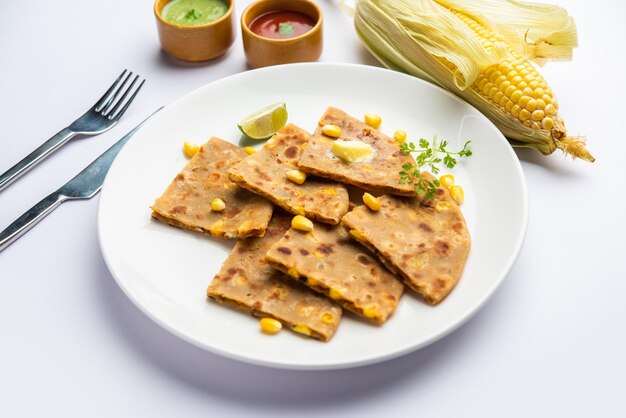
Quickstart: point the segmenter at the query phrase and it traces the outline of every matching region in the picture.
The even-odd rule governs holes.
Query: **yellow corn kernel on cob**
[[[502,132],[513,146],[532,147],[547,155],[558,149],[569,155],[592,162],[596,159],[586,150],[583,138],[568,136],[563,119],[559,114],[558,102],[552,90],[533,64],[553,60],[571,59],[572,51],[577,43],[576,26],[564,8],[537,3],[528,4],[501,0],[357,0],[354,15],[356,30],[370,52],[387,67],[405,72],[435,83],[465,99],[488,117]]]

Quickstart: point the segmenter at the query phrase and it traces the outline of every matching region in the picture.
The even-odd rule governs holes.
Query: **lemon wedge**
[[[252,139],[261,140],[269,138],[287,123],[288,115],[287,109],[285,103],[281,102],[269,105],[243,118],[237,125],[243,134]]]

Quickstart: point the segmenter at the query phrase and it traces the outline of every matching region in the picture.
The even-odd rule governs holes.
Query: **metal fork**
[[[56,150],[66,143],[77,134],[84,135],[95,135],[105,132],[114,126],[128,108],[142,86],[145,80],[143,80],[135,87],[139,78],[137,74],[129,85],[133,73],[125,69],[96,104],[70,125],[56,134],[7,171],[0,176],[0,191]]]

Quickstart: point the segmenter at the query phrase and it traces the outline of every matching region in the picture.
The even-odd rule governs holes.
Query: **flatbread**
[[[298,164],[301,170],[316,175],[334,180],[339,182],[351,184],[373,192],[394,194],[406,196],[414,196],[415,192],[411,184],[399,184],[399,173],[402,169],[402,165],[407,163],[416,164],[412,156],[402,154],[397,143],[377,130],[350,116],[338,108],[329,107],[320,120],[319,125],[299,160]],[[347,163],[332,155],[331,148],[334,139],[324,135],[321,128],[327,124],[333,124],[339,126],[342,131],[340,139],[349,141],[356,140],[366,143],[374,148],[375,153],[371,161]]]
[[[239,187],[227,178],[228,168],[248,156],[242,149],[221,139],[213,137],[205,143],[172,182],[161,197],[157,198],[151,207],[154,218],[180,228],[192,230],[223,238],[239,238],[263,235],[271,218],[273,207],[270,202]],[[214,198],[221,198],[226,204],[225,209],[219,212],[212,211],[210,205]]]
[[[294,214],[299,214],[318,221],[333,224],[338,224],[341,218],[348,211],[348,195],[345,185],[309,177],[303,184],[299,185],[286,178],[287,171],[298,169],[297,162],[310,137],[308,133],[294,125],[289,124],[278,131],[265,145],[263,149],[231,167],[228,172],[230,179],[239,185],[270,200],[277,205]]]
[[[270,264],[286,273],[293,279],[298,279],[313,289],[328,296],[345,308],[376,323],[383,323],[395,310],[403,290],[403,284],[364,248],[350,239],[346,231],[339,225],[332,226],[318,223],[312,232],[307,232],[291,229],[267,251],[267,259]]]
[[[281,279],[284,274],[272,268],[265,260],[266,251],[289,229],[290,217],[282,214],[275,214],[263,238],[245,238],[237,243],[208,288],[207,293],[208,297],[225,304],[249,312],[258,317],[271,317],[280,321],[291,329],[297,327],[301,332],[304,326],[311,330],[311,337],[325,341],[330,340],[337,328],[342,315],[341,308],[330,301],[295,282]]]
[[[456,203],[451,199],[447,190],[439,186],[437,197],[432,201],[419,198],[405,198],[386,195],[379,197],[382,207],[379,211],[375,212],[363,205],[357,207],[344,216],[341,224],[350,232],[351,236],[374,252],[384,264],[429,303],[434,304],[438,303],[448,295],[460,279],[470,250],[471,240],[463,215]]]

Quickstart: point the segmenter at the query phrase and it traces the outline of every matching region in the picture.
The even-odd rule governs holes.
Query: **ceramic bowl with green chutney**
[[[233,0],[156,0],[154,7],[158,33],[162,49],[172,56],[185,61],[207,61],[223,55],[231,46],[234,40],[234,27]]]

